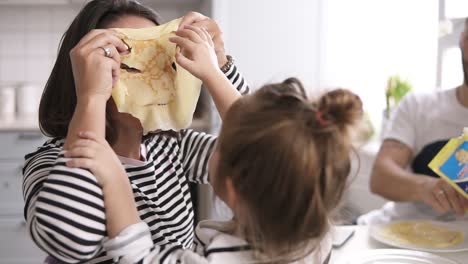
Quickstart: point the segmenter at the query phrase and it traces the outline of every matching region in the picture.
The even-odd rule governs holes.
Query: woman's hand
[[[218,66],[213,42],[209,34],[205,29],[187,25],[182,29],[177,31],[175,37],[171,37],[170,41],[177,44],[183,51],[183,53],[179,51],[176,54],[176,62],[195,76],[205,82],[209,82],[210,78],[213,78],[222,73]]]
[[[98,98],[103,99],[105,103],[111,95],[113,85],[119,77],[120,67],[120,52],[124,52],[129,49],[114,31],[103,29],[95,29],[86,34],[70,52],[70,56],[75,84],[78,102],[93,98]],[[110,55],[106,56],[104,49],[110,50]]]
[[[468,210],[468,200],[461,195],[451,186],[443,180],[439,178],[434,178],[426,176],[425,182],[421,185],[420,192],[420,196],[424,202],[428,204],[432,207],[439,213],[445,213],[451,211],[463,217],[466,207]]]
[[[80,132],[78,135],[79,139],[74,142],[65,153],[64,156],[71,159],[66,162],[67,167],[89,169],[97,179],[98,183],[104,190],[108,185],[110,183],[119,180],[123,180],[128,181],[126,173],[117,156],[105,139],[97,136],[92,132]]]
[[[214,49],[217,56],[218,66],[219,68],[226,64],[227,58],[225,52],[224,42],[222,36],[222,32],[215,20],[214,20],[199,13],[195,12],[189,12],[183,17],[179,26],[179,30],[183,29],[189,25],[205,29],[210,35],[214,45]]]

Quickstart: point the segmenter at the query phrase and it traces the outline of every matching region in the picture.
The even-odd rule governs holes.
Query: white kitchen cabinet
[[[174,6],[175,5],[179,5],[198,4],[202,1],[200,0],[140,0],[139,2],[143,4],[164,5]],[[88,0],[65,0],[72,4],[84,4],[90,1]],[[54,1],[63,1],[61,0],[51,0]],[[24,1],[29,1],[27,0],[21,0]],[[50,0],[45,0],[48,1],[52,1]]]
[[[26,154],[34,151],[45,142],[45,137],[38,131],[13,131],[1,132],[0,130],[0,162],[3,160],[23,160],[25,155]]]
[[[0,264],[34,264],[43,263],[46,256],[46,254],[36,246],[30,237],[23,217],[6,217],[2,216],[0,219]]]
[[[67,0],[0,0],[0,5],[7,5],[11,6],[18,5],[58,5],[67,4],[70,2]]]
[[[21,174],[22,167],[22,163],[18,161],[16,162],[11,161],[5,162],[0,162],[0,219],[4,216],[21,216],[24,203],[22,195],[22,172]]]
[[[24,201],[22,194],[22,168],[24,164],[24,155],[33,151],[39,146],[43,144],[46,139],[39,131],[12,131],[0,131],[0,264],[33,264],[42,263],[46,254],[37,247],[30,237],[26,227],[23,213]]]

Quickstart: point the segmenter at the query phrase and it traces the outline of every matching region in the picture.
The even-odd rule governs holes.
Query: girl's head
[[[95,0],[89,2],[79,13],[75,18],[63,36],[56,61],[51,74],[45,87],[41,100],[39,111],[39,121],[42,131],[46,134],[53,137],[65,137],[68,130],[68,126],[74,112],[77,100],[70,58],[69,54],[71,50],[81,39],[85,35],[93,29],[117,27],[128,28],[138,28],[159,25],[160,21],[158,14],[149,8],[144,6],[133,0]],[[112,100],[109,100],[107,109],[106,126],[106,138],[111,142],[115,140],[116,136],[114,127],[116,119],[131,125],[139,125],[139,121],[128,115],[122,114],[118,114]]]
[[[350,159],[351,143],[348,134],[349,127],[362,116],[362,104],[358,96],[346,90],[335,90],[325,94],[315,101],[308,101],[302,85],[297,79],[292,78],[280,83],[267,85],[251,95],[243,97],[236,102],[226,114],[218,141],[217,148],[210,162],[210,171],[212,183],[218,195],[233,209],[242,231],[248,240],[269,256],[282,256],[294,250],[307,249],[301,246],[309,246],[312,239],[320,239],[327,232],[330,212],[339,204],[350,170]]]

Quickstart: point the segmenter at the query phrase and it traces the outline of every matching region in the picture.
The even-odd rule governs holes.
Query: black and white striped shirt
[[[23,194],[25,201],[24,213],[31,236],[37,245],[57,260],[68,263],[113,263],[111,257],[107,256],[102,244],[106,234],[106,224],[103,194],[94,176],[87,170],[67,167],[62,153],[64,139],[52,139],[32,153],[25,156],[25,164],[23,170]],[[186,248],[192,246],[193,236],[194,216],[188,182],[208,183],[207,164],[215,142],[215,137],[204,133],[200,133],[189,129],[181,131],[172,135],[164,133],[155,134],[147,137],[143,140],[141,147],[145,161],[138,164],[129,164],[122,160],[131,184],[140,217],[149,227],[154,245],[174,245]],[[242,94],[248,93],[249,87],[234,65],[226,75]]]

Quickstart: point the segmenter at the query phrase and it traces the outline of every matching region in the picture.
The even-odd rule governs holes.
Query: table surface
[[[333,249],[332,253],[332,257],[330,263],[339,263],[352,253],[359,251],[370,249],[384,249],[393,248],[393,247],[386,245],[372,239],[369,235],[369,226],[337,226],[335,232],[340,232],[340,230],[344,230],[349,229],[355,230],[354,234],[342,247],[337,249]],[[431,253],[433,254],[456,261],[462,264],[468,263],[468,251],[463,252],[451,253]]]

